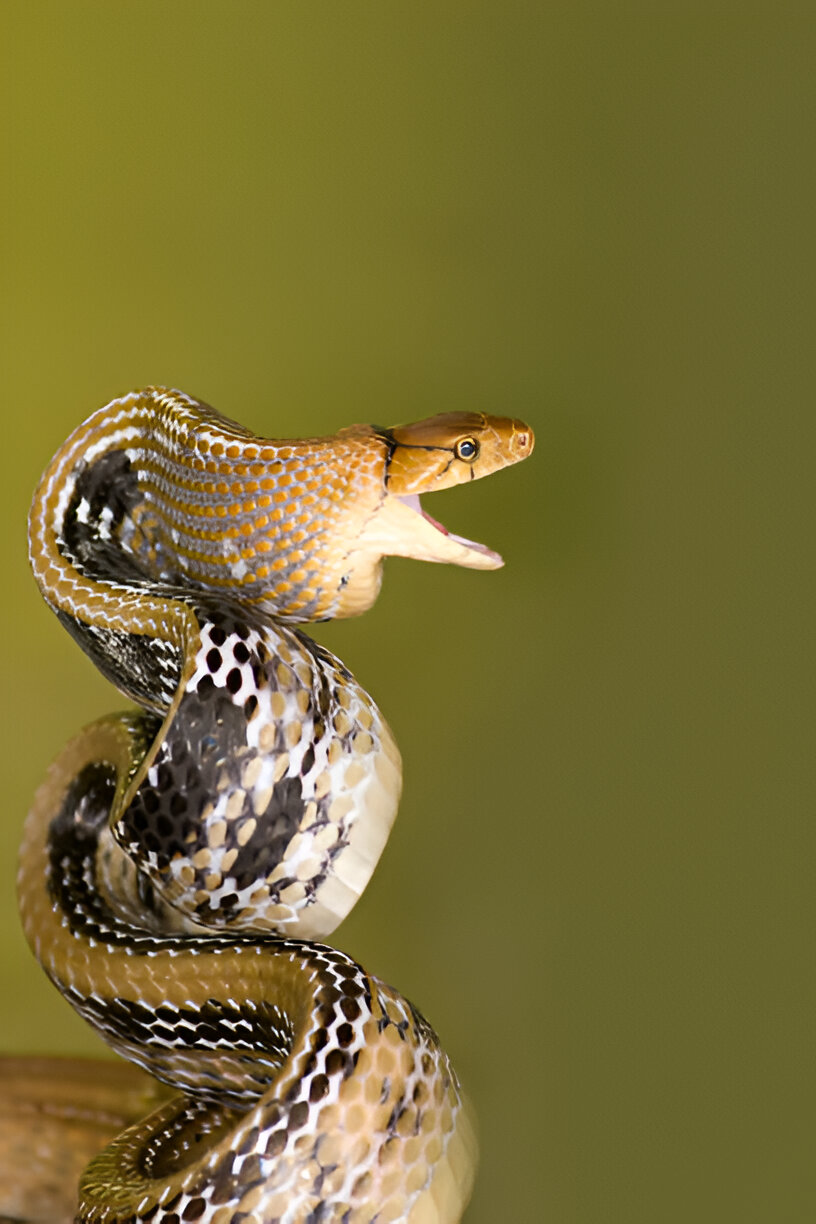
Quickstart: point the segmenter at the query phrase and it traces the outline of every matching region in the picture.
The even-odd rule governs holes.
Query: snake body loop
[[[502,563],[496,553],[446,532],[419,505],[419,494],[489,473],[530,453],[533,433],[522,422],[456,413],[403,427],[354,426],[332,438],[279,442],[260,439],[179,392],[151,389],[112,402],[80,426],[52,460],[35,495],[30,517],[30,556],[42,595],[94,662],[139,708],[88,727],[62,752],[38,794],[24,832],[18,883],[24,932],[52,981],[112,1047],[178,1093],[92,1160],[80,1183],[78,1220],[122,1224],[139,1220],[217,1224],[347,1224],[458,1221],[470,1192],[476,1148],[457,1078],[432,1029],[413,1005],[340,952],[319,943],[343,919],[366,886],[396,815],[401,776],[398,750],[376,706],[339,661],[304,635],[297,624],[364,611],[377,596],[382,558],[389,553],[491,569]]]

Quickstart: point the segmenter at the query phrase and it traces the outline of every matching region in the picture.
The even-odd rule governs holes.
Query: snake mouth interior
[[[482,556],[493,564],[490,568],[502,566],[503,562],[501,555],[482,544],[452,533],[442,524],[431,516],[422,506],[419,494],[399,495],[398,500],[420,515],[429,525],[444,536],[450,541]]]

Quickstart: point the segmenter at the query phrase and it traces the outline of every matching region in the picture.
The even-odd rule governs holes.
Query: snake
[[[455,411],[403,426],[356,425],[325,438],[263,439],[179,390],[151,387],[111,401],[78,427],[52,458],[35,493],[28,521],[32,572],[47,605],[94,663],[132,705],[81,730],[53,763],[25,823],[18,870],[18,899],[24,934],[52,983],[112,1049],[166,1085],[148,1116],[132,1123],[89,1162],[76,1191],[76,1220],[101,1224],[389,1224],[444,1224],[461,1219],[473,1183],[477,1148],[473,1118],[456,1074],[431,1025],[411,1002],[325,942],[363,892],[389,836],[401,790],[401,756],[383,715],[341,661],[307,635],[302,625],[363,613],[378,597],[384,557],[395,555],[488,570],[502,565],[500,554],[448,531],[424,510],[419,497],[490,474],[531,454],[532,429],[520,420]]]

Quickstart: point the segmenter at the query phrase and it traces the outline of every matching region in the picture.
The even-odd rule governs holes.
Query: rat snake
[[[420,507],[419,494],[472,480],[528,456],[534,436],[521,421],[455,412],[401,427],[353,426],[327,438],[277,442],[257,437],[181,392],[152,388],[113,401],[80,426],[51,460],[35,495],[29,519],[30,564],[45,601],[98,667],[138,708],[86,727],[54,763],[26,822],[17,884],[24,932],[50,979],[112,1048],[176,1090],[93,1159],[80,1181],[78,1221],[228,1224],[346,1224],[456,1221],[466,1205],[475,1165],[475,1140],[455,1073],[430,1026],[415,1007],[344,954],[320,943],[352,908],[371,875],[396,814],[402,776],[397,748],[375,704],[339,661],[297,628],[304,623],[361,613],[376,600],[384,555],[399,555],[486,569],[502,565],[497,553],[447,532]]]

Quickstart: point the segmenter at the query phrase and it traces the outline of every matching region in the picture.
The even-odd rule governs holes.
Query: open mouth
[[[503,565],[503,559],[499,554],[481,543],[470,540],[451,532],[442,524],[425,511],[421,504],[419,494],[399,495],[398,500],[420,515],[429,525],[452,542],[481,555],[492,562],[495,567]]]

